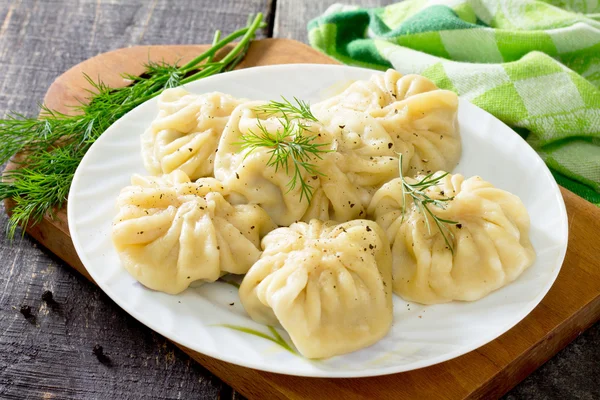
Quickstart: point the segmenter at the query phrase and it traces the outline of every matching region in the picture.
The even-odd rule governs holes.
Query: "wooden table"
[[[99,290],[27,237],[10,242],[0,232],[0,399],[42,398],[47,399],[108,399],[187,398],[222,399],[241,398],[234,391],[165,340],[130,317]],[[209,42],[215,29],[220,28],[226,33],[244,24],[248,14],[263,11],[270,24],[258,37],[282,37],[306,41],[306,23],[324,10],[331,1],[269,0],[109,0],[26,0],[18,1],[0,0],[0,112],[11,110],[32,115],[38,112],[37,104],[54,78],[73,65],[101,52],[137,44],[188,44]],[[546,364],[510,392],[506,398],[600,398],[600,387],[596,380],[600,372],[600,324],[596,324]],[[91,349],[97,344],[101,344],[112,361],[110,366],[99,363]],[[50,310],[41,299],[44,290],[52,290],[59,306]],[[37,318],[29,322],[17,311],[22,304],[29,304]],[[389,3],[381,0],[362,0],[361,4],[371,6]],[[6,216],[1,212],[0,225],[4,228]]]

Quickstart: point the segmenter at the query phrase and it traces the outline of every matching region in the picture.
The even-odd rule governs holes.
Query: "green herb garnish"
[[[423,177],[418,181],[412,184],[406,181],[402,173],[402,154],[399,155],[399,174],[402,184],[403,198],[405,203],[402,209],[402,221],[404,221],[406,210],[406,195],[411,196],[414,204],[424,217],[428,232],[431,236],[432,233],[428,215],[431,216],[452,254],[454,254],[452,243],[454,239],[454,234],[447,225],[457,225],[458,221],[447,220],[439,217],[430,209],[429,205],[432,204],[437,207],[445,209],[448,202],[454,199],[454,197],[444,197],[437,199],[433,199],[425,192],[428,188],[439,185],[441,180],[450,173],[446,172],[438,176],[434,176],[435,173],[431,173]]]
[[[89,93],[89,102],[73,108],[74,115],[65,115],[42,106],[40,118],[30,118],[20,114],[13,113],[0,121],[0,165],[6,162],[16,153],[21,153],[17,169],[5,173],[0,184],[0,200],[12,198],[15,203],[7,228],[8,236],[13,238],[17,227],[39,222],[47,213],[52,217],[55,210],[64,206],[76,168],[88,149],[103,132],[118,119],[137,106],[158,95],[164,90],[232,69],[242,60],[250,43],[258,29],[264,27],[263,16],[259,13],[243,28],[220,40],[220,31],[216,32],[212,47],[183,66],[151,62],[145,65],[145,72],[140,76],[125,75],[124,78],[132,81],[131,85],[121,88],[111,88],[86,76],[93,88]],[[219,61],[212,60],[216,53],[238,38],[238,43]]]
[[[243,149],[247,149],[246,157],[259,148],[269,148],[270,157],[267,163],[267,167],[274,167],[276,172],[282,167],[290,177],[290,163],[293,168],[290,181],[287,186],[288,193],[299,185],[301,189],[300,200],[301,202],[305,197],[310,204],[315,189],[304,179],[303,172],[309,176],[324,176],[313,162],[315,158],[322,159],[321,154],[331,151],[324,149],[330,143],[315,143],[318,135],[307,135],[310,131],[308,126],[303,120],[317,121],[310,111],[309,104],[294,98],[297,107],[283,97],[283,102],[272,101],[263,106],[257,107],[255,111],[264,115],[272,116],[279,115],[278,119],[281,125],[275,133],[271,132],[262,124],[261,120],[257,118],[258,133],[248,129],[248,133],[241,136],[239,144]]]
[[[280,115],[282,114],[286,119],[291,120],[303,119],[315,122],[318,122],[317,118],[311,112],[309,103],[298,99],[294,96],[295,105],[282,96],[282,102],[272,100],[265,105],[257,107],[255,110],[267,116]]]
[[[268,340],[282,347],[282,348],[295,355],[298,355],[293,346],[287,343],[281,336],[273,326],[267,326],[272,336],[268,334],[249,328],[241,326],[226,324],[216,325],[238,331],[255,336]]]

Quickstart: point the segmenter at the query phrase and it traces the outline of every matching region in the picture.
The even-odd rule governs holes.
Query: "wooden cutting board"
[[[598,237],[600,237],[600,209],[566,190],[562,189],[569,217],[569,246],[564,264],[555,284],[541,303],[530,315],[508,332],[492,342],[459,358],[423,369],[380,377],[345,379],[329,379],[294,377],[258,371],[223,362],[178,345],[193,358],[249,399],[322,399],[326,398],[365,399],[467,399],[499,397],[527,376],[600,318],[600,269]],[[203,45],[179,46],[143,46],[122,49],[102,54],[75,66],[56,79],[47,92],[44,102],[50,108],[66,113],[71,111],[70,106],[85,98],[89,85],[83,77],[83,72],[113,87],[126,85],[120,73],[139,74],[143,71],[142,63],[149,60],[173,62],[177,60],[187,62],[209,46]],[[336,64],[337,62],[301,43],[285,39],[267,39],[253,42],[244,61],[238,68],[275,64],[298,63],[317,63]],[[46,217],[40,224],[26,228],[29,234],[79,272],[92,280],[79,259],[70,239],[65,209],[58,211],[56,221]],[[11,204],[9,199],[6,209],[10,212]]]

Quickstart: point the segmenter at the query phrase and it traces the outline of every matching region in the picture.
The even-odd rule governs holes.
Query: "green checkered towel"
[[[324,14],[309,23],[309,39],[312,46],[346,64],[379,69],[393,67],[403,73],[418,73],[431,79],[441,88],[452,90],[502,120],[526,138],[548,165],[559,183],[595,204],[600,205],[600,4],[598,0],[556,0],[549,2],[521,0],[408,0],[382,8],[366,9],[353,6],[333,5]]]

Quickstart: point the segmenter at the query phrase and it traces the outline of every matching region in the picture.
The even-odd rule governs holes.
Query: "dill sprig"
[[[308,127],[301,119],[305,118],[316,122],[317,120],[312,114],[307,103],[294,98],[298,106],[294,106],[283,97],[285,103],[272,101],[265,105],[255,108],[255,112],[272,116],[279,115],[278,120],[282,126],[274,132],[270,132],[257,117],[257,125],[258,131],[249,130],[246,134],[242,135],[238,143],[244,150],[248,150],[246,157],[259,148],[268,148],[270,156],[267,162],[267,167],[274,167],[276,172],[281,168],[290,177],[290,164],[293,169],[290,180],[287,185],[288,193],[300,185],[300,202],[305,198],[310,203],[315,190],[306,180],[304,176],[324,176],[313,162],[317,159],[322,159],[322,154],[331,151],[324,148],[330,143],[316,143],[317,135],[306,135],[311,132]]]
[[[430,216],[436,225],[451,253],[454,254],[453,246],[454,234],[447,225],[455,225],[459,222],[441,218],[434,213],[429,206],[431,204],[441,209],[445,209],[448,202],[453,200],[455,196],[433,199],[427,194],[426,190],[432,187],[439,185],[441,180],[450,173],[446,172],[435,177],[435,173],[430,173],[414,183],[409,183],[404,177],[402,173],[402,154],[399,155],[399,173],[402,184],[403,200],[408,195],[412,198],[413,202],[419,211],[424,217],[429,235],[432,234],[429,218]],[[402,221],[404,221],[406,210],[406,202],[402,210]]]
[[[318,122],[317,118],[311,112],[309,103],[293,97],[296,104],[291,103],[289,100],[282,96],[282,101],[276,101],[272,100],[263,106],[256,107],[255,110],[266,116],[283,115],[284,119],[293,120],[302,119],[314,122]]]
[[[30,118],[18,113],[12,113],[0,121],[0,164],[7,162],[16,152],[20,156],[14,160],[18,167],[4,173],[0,188],[0,200],[11,198],[14,203],[8,223],[7,232],[9,237],[13,238],[17,227],[39,222],[46,215],[52,216],[54,211],[65,205],[72,179],[78,165],[89,148],[106,129],[125,114],[144,102],[160,94],[163,90],[184,84],[234,68],[244,56],[257,30],[265,26],[260,13],[250,20],[247,26],[234,32],[222,39],[218,30],[211,47],[183,66],[168,64],[164,62],[148,62],[145,66],[145,71],[141,76],[123,75],[132,83],[124,88],[112,88],[87,76],[90,86],[87,102],[82,102],[67,115],[41,106],[40,118]],[[213,59],[217,52],[239,38],[238,42],[219,62]]]

